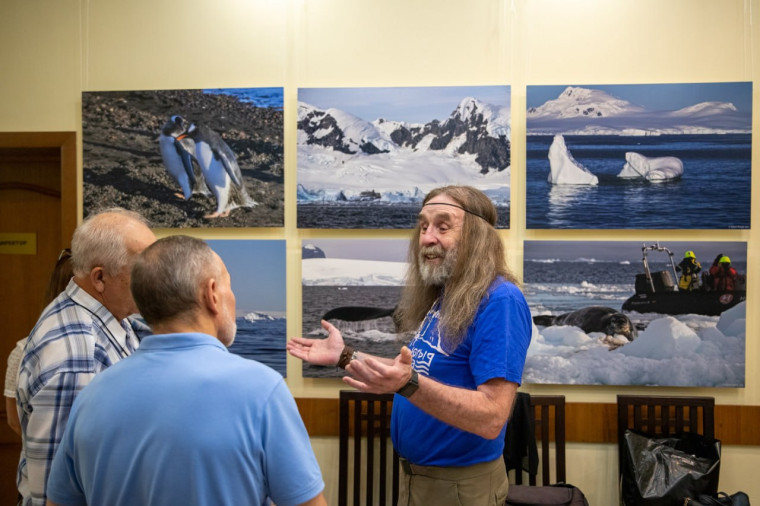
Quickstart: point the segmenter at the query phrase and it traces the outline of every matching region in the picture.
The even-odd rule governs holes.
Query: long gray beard
[[[418,261],[421,279],[429,286],[434,286],[439,287],[444,285],[452,275],[454,267],[456,263],[457,251],[456,246],[448,251],[444,251],[440,245],[420,249]],[[443,255],[443,262],[439,265],[431,265],[425,262],[425,255],[429,253],[434,253],[439,255]]]

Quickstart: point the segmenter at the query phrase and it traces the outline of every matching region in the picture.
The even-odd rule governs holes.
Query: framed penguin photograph
[[[261,227],[282,227],[284,222],[283,88],[232,88],[232,89],[121,91],[92,91],[82,93],[83,171],[83,204],[85,217],[104,208],[116,206],[140,212],[156,228]]]

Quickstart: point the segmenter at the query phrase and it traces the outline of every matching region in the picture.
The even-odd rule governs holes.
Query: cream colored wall
[[[200,231],[196,234],[210,238],[283,239],[287,241],[288,334],[300,333],[300,241],[314,237],[405,237],[403,231],[297,231],[295,209],[295,128],[297,87],[361,86],[512,85],[512,228],[503,234],[512,268],[521,271],[523,241],[546,239],[591,240],[707,240],[748,241],[749,296],[746,389],[656,389],[658,394],[715,396],[718,404],[760,404],[760,378],[755,364],[760,364],[759,321],[754,287],[760,285],[759,208],[756,202],[752,213],[753,230],[689,231],[528,231],[524,229],[526,85],[736,81],[752,81],[760,72],[758,52],[760,0],[476,0],[468,2],[457,0],[149,0],[1,0],[0,17],[0,131],[80,130],[81,91],[218,87],[285,86],[285,179],[286,201],[285,228],[270,230]],[[615,504],[617,451],[613,445],[573,444],[568,448],[568,480],[584,489],[592,505]],[[760,484],[755,478],[760,452],[758,447],[725,448],[720,489],[731,491],[742,489],[760,499]],[[570,402],[614,402],[616,393],[654,393],[654,389],[568,386],[525,386],[530,393],[564,394]],[[288,358],[288,383],[295,396],[335,397],[342,384],[336,380],[302,379],[298,361]],[[337,441],[333,438],[313,438],[313,444],[327,482],[326,493],[332,504],[337,486]],[[760,174],[756,168],[752,193],[757,196]],[[753,161],[758,166],[757,132]]]

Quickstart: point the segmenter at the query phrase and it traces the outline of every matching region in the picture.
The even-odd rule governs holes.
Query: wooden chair
[[[555,396],[530,395],[530,411],[531,421],[534,428],[539,457],[539,470],[541,477],[541,485],[547,485],[566,482],[565,397],[561,395]],[[525,474],[529,485],[537,486],[538,476],[523,468],[515,470],[514,477],[514,483],[518,485],[523,484]],[[552,476],[551,455],[551,446],[553,441],[554,447],[554,472]],[[519,392],[518,396],[527,395]]]
[[[714,397],[697,397],[639,396],[617,395],[617,405],[618,425],[617,430],[619,450],[619,473],[622,473],[624,450],[624,431],[629,428],[644,431],[654,436],[669,436],[685,431],[701,434],[714,439]]]
[[[399,457],[393,449],[390,437],[390,415],[394,394],[370,394],[357,391],[341,390],[339,400],[340,404],[339,451],[339,506],[347,506],[349,491],[348,483],[352,483],[353,505],[396,505],[399,489]],[[389,495],[388,490],[389,481],[391,486]]]
[[[390,437],[390,416],[394,394],[371,394],[350,390],[341,390],[339,400],[340,425],[339,430],[339,472],[338,505],[343,506],[349,505],[349,483],[352,484],[352,505],[357,506],[361,504],[372,505],[396,504],[399,490],[399,457],[393,449]],[[541,482],[545,485],[552,483],[564,483],[566,479],[565,448],[565,396],[530,396],[531,416],[539,449]],[[523,484],[523,473],[527,474],[529,485],[537,485],[538,475],[523,471],[514,475],[515,483]],[[553,442],[554,448],[554,474],[552,470],[551,448]]]

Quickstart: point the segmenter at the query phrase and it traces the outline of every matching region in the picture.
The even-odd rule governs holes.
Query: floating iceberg
[[[662,157],[650,158],[635,152],[627,152],[625,156],[627,162],[617,177],[622,178],[643,178],[653,183],[662,182],[666,182],[681,177],[684,171],[682,161],[676,157]]]
[[[574,159],[565,144],[563,136],[559,134],[554,136],[554,139],[549,151],[548,157],[550,162],[550,173],[548,180],[551,184],[566,185],[598,185],[598,178]]]
[[[274,321],[280,319],[267,314],[255,312],[251,312],[242,317],[248,322],[252,323],[260,321]]]

